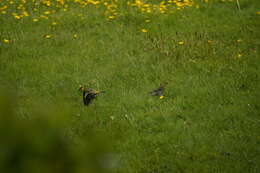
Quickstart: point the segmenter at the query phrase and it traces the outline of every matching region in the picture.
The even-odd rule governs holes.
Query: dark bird
[[[166,85],[169,83],[167,82],[163,83],[159,86],[160,87],[150,92],[149,93],[153,96],[163,96],[163,95]]]
[[[79,89],[83,94],[83,101],[84,105],[88,106],[93,100],[94,99],[96,98],[98,94],[106,92],[104,91],[98,91],[87,88],[81,86]]]

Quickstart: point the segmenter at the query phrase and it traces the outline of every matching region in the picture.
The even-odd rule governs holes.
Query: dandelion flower
[[[10,44],[11,40],[5,39],[4,38],[3,42],[8,44],[9,42]]]
[[[152,20],[146,19],[145,22],[148,23]]]
[[[240,39],[238,39],[237,42],[238,43],[242,42],[242,40]]]
[[[48,19],[48,16],[42,15],[39,16],[44,19]]]
[[[77,38],[78,36],[79,35],[75,34],[74,33],[73,38]]]
[[[48,34],[43,37],[47,39],[51,38],[51,35],[48,35]]]
[[[15,15],[14,18],[17,19],[21,19],[21,16],[17,15]]]
[[[141,29],[141,32],[145,33],[149,31],[146,29]]]
[[[33,22],[38,22],[39,20],[40,19],[35,19],[37,18],[33,19]]]
[[[260,15],[260,11],[259,10],[256,14]]]
[[[6,5],[2,6],[4,7],[0,7],[0,10],[3,10],[8,8],[8,6]]]
[[[240,58],[242,57],[242,54],[238,53],[237,57]]]
[[[164,98],[164,97],[163,95],[158,98],[162,99]]]
[[[213,41],[212,40],[208,40],[208,43],[212,43]]]
[[[24,11],[23,14],[26,18],[27,17],[29,16],[29,13],[26,11]]]
[[[44,14],[46,15],[48,15],[52,12],[48,11],[45,11]]]
[[[177,43],[180,45],[184,45],[184,41],[181,41]]]
[[[57,25],[57,22],[52,22],[53,27],[54,26]]]
[[[108,16],[108,19],[114,19],[116,17],[114,16]]]

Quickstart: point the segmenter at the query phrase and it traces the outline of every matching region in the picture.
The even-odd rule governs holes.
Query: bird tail
[[[156,92],[152,91],[151,91],[148,93],[152,96],[155,96],[156,94]]]

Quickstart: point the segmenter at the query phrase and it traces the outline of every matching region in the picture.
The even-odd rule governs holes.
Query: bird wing
[[[164,89],[165,88],[160,87],[159,88],[154,90],[149,93],[154,96],[157,95],[161,95],[163,93]]]
[[[88,93],[84,98],[84,103],[85,105],[89,105],[96,96],[98,94],[92,93]]]
[[[83,92],[83,101],[84,105],[87,105],[88,104],[86,100],[87,94],[86,92]]]

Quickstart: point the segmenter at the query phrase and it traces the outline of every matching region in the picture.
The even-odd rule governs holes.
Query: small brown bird
[[[165,88],[168,84],[168,82],[165,82],[163,83],[159,86],[160,87],[150,92],[149,93],[153,96],[163,96],[163,95]]]
[[[96,98],[98,94],[103,93],[105,93],[105,91],[98,91],[83,87],[84,86],[80,86],[79,91],[81,91],[83,94],[83,101],[84,105],[88,106],[93,100],[94,99]]]

